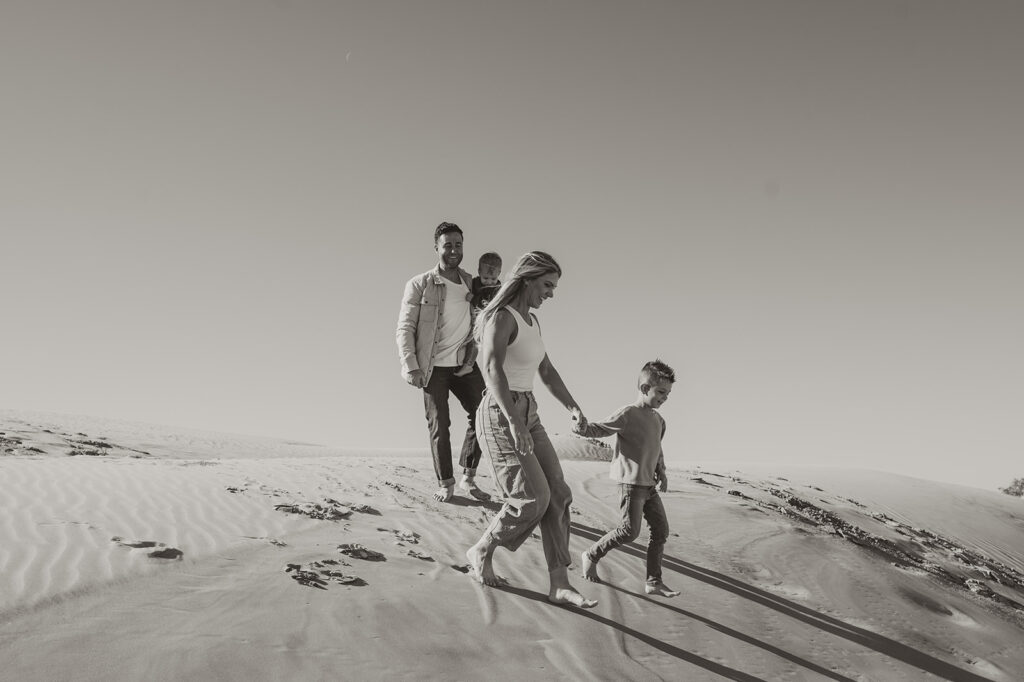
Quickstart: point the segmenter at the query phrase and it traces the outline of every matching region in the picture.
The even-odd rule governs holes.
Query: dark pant
[[[484,382],[479,368],[475,364],[472,372],[462,376],[454,376],[457,367],[434,367],[428,384],[423,389],[425,413],[429,431],[431,448],[436,476],[440,485],[454,484],[450,430],[451,420],[449,408],[449,395],[454,394],[467,413],[468,423],[459,464],[468,472],[475,472],[481,457],[481,452],[477,439],[475,427],[475,417],[484,388]]]
[[[619,484],[620,492],[620,509],[622,513],[622,520],[619,526],[605,535],[586,552],[593,561],[598,561],[614,548],[633,541],[639,536],[641,527],[641,517],[646,518],[650,529],[650,539],[647,551],[647,583],[659,583],[662,578],[661,566],[664,546],[669,532],[668,520],[656,486],[645,486],[625,484]]]

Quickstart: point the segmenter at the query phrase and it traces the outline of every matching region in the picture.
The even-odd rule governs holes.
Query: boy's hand
[[[658,488],[660,492],[667,492],[668,486],[667,480],[667,476],[665,473],[661,473],[661,474],[657,476],[658,480]]]
[[[571,418],[573,422],[572,431],[577,434],[581,434],[585,431],[588,422],[582,412],[578,408],[574,408],[571,414]]]

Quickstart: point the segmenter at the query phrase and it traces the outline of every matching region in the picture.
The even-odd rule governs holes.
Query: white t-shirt
[[[439,326],[440,337],[436,345],[434,366],[445,367],[460,366],[458,350],[467,339],[471,330],[472,319],[468,288],[463,282],[455,283],[444,278],[444,283],[446,287],[446,295],[443,314]]]

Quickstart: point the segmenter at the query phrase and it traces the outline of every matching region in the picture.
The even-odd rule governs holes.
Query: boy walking
[[[656,410],[668,399],[676,376],[671,367],[658,359],[645,364],[641,370],[638,381],[639,392],[636,401],[620,409],[604,422],[588,423],[582,418],[573,425],[573,431],[579,435],[598,438],[617,435],[615,451],[611,464],[610,478],[619,483],[622,520],[619,526],[609,532],[582,554],[582,566],[586,580],[598,582],[597,564],[611,549],[634,540],[639,536],[642,518],[646,518],[651,534],[646,557],[646,593],[667,597],[678,596],[680,592],[669,589],[662,580],[662,555],[669,531],[668,520],[658,491],[667,492],[667,479],[661,443],[665,430],[665,421]]]

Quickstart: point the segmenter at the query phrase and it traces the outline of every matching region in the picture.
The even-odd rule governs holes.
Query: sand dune
[[[604,583],[585,583],[575,566],[569,574],[580,589],[601,602],[588,612],[548,604],[541,542],[532,540],[513,556],[499,549],[495,568],[511,582],[507,589],[484,588],[467,577],[464,550],[479,535],[496,505],[461,498],[448,505],[432,501],[432,472],[428,457],[360,456],[310,445],[90,419],[35,415],[0,411],[0,669],[9,680],[209,679],[244,680],[396,679],[879,680],[1018,680],[1024,667],[1024,503],[1000,494],[872,472],[785,467],[672,469],[665,501],[673,531],[666,549],[665,580],[684,594],[671,600],[643,595],[643,542],[610,554],[599,566]],[[574,496],[573,553],[578,553],[615,522],[617,497],[600,450],[579,439],[557,439]],[[485,466],[481,485],[492,490]]]

